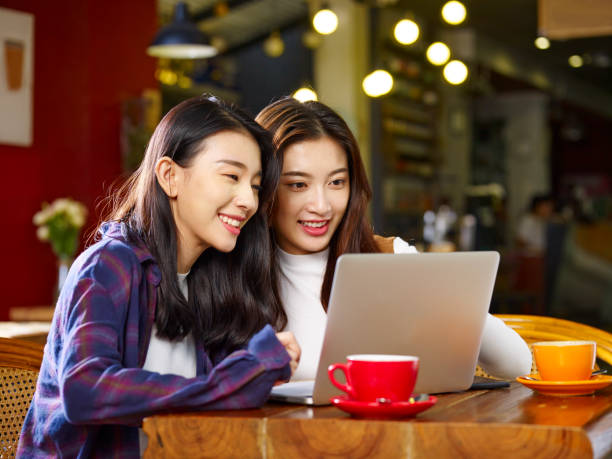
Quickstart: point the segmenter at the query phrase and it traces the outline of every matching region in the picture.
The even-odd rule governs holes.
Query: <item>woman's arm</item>
[[[79,280],[71,296],[69,312],[63,324],[63,343],[57,353],[57,376],[64,412],[69,421],[76,424],[112,423],[138,424],[143,417],[161,411],[187,409],[228,409],[257,407],[265,402],[274,383],[280,379],[288,379],[290,375],[290,358],[270,326],[266,326],[251,339],[247,347],[232,353],[214,367],[207,375],[191,378],[152,372],[137,368],[127,368],[122,365],[121,335],[137,325],[127,321],[127,306],[133,291],[121,273],[121,267],[109,267],[102,259],[96,267],[96,279],[85,277]],[[110,290],[109,285],[119,286]]]
[[[532,356],[528,346],[521,336],[508,326],[500,319],[489,314],[487,314],[479,355],[479,363],[484,370],[493,376],[505,379],[513,379],[519,376],[531,373]]]

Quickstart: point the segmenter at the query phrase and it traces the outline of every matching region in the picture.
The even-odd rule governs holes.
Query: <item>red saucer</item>
[[[390,403],[368,402],[363,402],[350,399],[344,395],[333,397],[330,400],[333,405],[355,417],[361,418],[378,419],[387,419],[408,417],[413,416],[433,406],[437,401],[436,396],[428,396],[427,400],[408,402],[396,402]]]

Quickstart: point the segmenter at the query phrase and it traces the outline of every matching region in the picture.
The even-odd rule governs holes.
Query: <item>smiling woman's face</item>
[[[350,194],[350,185],[347,155],[338,142],[328,137],[300,142],[290,146],[284,153],[283,166],[272,222],[277,241],[281,249],[291,254],[305,254],[319,252],[327,248],[334,233],[338,227],[346,210]]]
[[[203,148],[194,158],[188,167],[177,166],[174,171],[174,194],[169,200],[177,231],[178,262],[180,273],[190,269],[191,264],[206,248],[211,247],[223,252],[234,250],[240,230],[258,209],[258,192],[261,181],[261,166],[259,146],[251,136],[242,132],[222,131],[204,139]]]

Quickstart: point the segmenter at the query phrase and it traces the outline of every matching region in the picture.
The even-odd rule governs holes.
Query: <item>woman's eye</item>
[[[306,187],[306,183],[302,182],[296,182],[294,183],[290,183],[288,184],[289,188],[291,188],[295,190],[300,190],[305,188]]]
[[[252,184],[252,189],[258,193],[261,192],[262,188],[262,187],[263,186],[254,184],[253,186]]]
[[[226,174],[224,175],[232,180],[237,182],[239,179],[237,175],[231,174]]]
[[[346,181],[344,180],[346,179],[336,179],[330,182],[330,183],[332,186],[339,187],[344,185]]]

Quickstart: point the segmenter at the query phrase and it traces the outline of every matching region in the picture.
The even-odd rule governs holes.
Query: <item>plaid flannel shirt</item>
[[[289,357],[269,325],[253,336],[246,348],[231,353],[214,365],[201,344],[197,343],[197,377],[191,378],[142,370],[152,329],[161,274],[156,262],[145,246],[128,242],[125,236],[125,227],[118,223],[106,223],[101,228],[102,238],[79,256],[72,267],[58,301],[41,368],[33,401],[25,419],[18,448],[18,457],[139,457],[138,427],[146,415],[174,410],[238,409],[258,407],[266,401],[274,381],[290,377]]]

